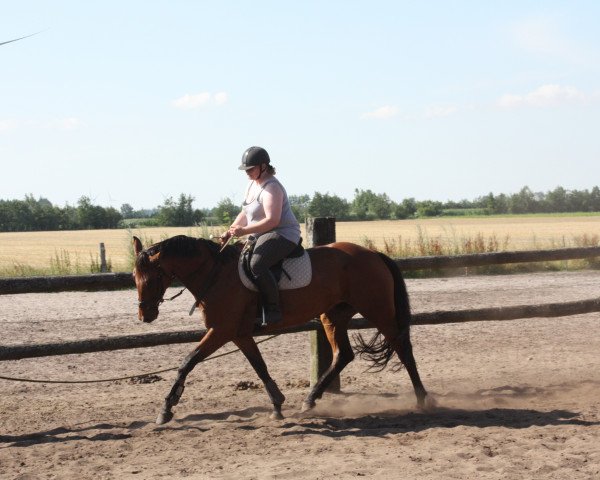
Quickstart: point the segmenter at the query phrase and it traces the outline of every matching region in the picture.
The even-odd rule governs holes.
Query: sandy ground
[[[357,360],[342,373],[342,395],[327,394],[307,417],[298,412],[308,388],[309,352],[307,333],[281,336],[260,346],[272,374],[287,397],[282,421],[271,420],[268,398],[251,368],[239,353],[200,364],[190,376],[173,422],[159,427],[153,421],[176,373],[170,371],[151,378],[151,382],[121,381],[86,384],[23,383],[0,380],[0,478],[28,479],[45,478],[274,478],[315,479],[364,477],[379,478],[488,479],[585,479],[600,478],[600,358],[599,313],[561,318],[413,327],[413,344],[423,381],[439,406],[427,412],[418,411],[406,372],[363,373],[367,363]],[[186,317],[192,298],[186,295],[164,306],[156,323],[145,326],[135,318],[136,297],[134,291],[115,292],[40,294],[0,296],[0,326],[3,345],[193,328],[199,328],[198,319]],[[406,281],[415,312],[577,300],[598,297],[600,272],[565,272],[544,274],[415,280]],[[125,351],[55,357],[0,363],[0,375],[45,379],[70,380],[113,378],[178,366],[192,344]]]

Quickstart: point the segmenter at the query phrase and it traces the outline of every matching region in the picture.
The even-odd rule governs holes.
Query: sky
[[[470,200],[489,193],[516,193],[526,184],[534,191],[589,189],[600,183],[600,2],[594,1],[325,1],[101,1],[0,1],[0,198],[23,199],[26,194],[46,198],[56,205],[75,204],[82,195],[103,206],[153,208],[183,193],[195,197],[195,208],[211,208],[227,197],[241,204],[247,178],[237,169],[244,149],[255,144],[266,148],[289,195],[328,193],[352,200],[356,188],[386,194],[393,200]],[[12,43],[1,43],[32,34],[36,34]]]

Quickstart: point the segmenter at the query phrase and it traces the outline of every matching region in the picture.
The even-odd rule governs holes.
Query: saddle
[[[309,284],[312,278],[312,268],[309,254],[302,245],[302,238],[299,243],[293,251],[270,268],[278,284],[279,290],[286,290],[304,287]],[[249,289],[254,291],[258,291],[255,280],[250,268],[250,262],[256,241],[255,239],[249,239],[242,252],[238,266],[239,274],[243,284]]]

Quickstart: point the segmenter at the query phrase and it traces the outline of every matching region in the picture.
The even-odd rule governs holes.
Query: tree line
[[[289,197],[297,218],[325,216],[334,216],[341,220],[358,220],[401,219],[446,216],[547,213],[600,212],[600,188],[596,186],[589,190],[569,190],[559,187],[545,193],[532,191],[527,185],[517,193],[508,195],[504,194],[495,195],[491,193],[472,200],[451,201],[444,202],[429,200],[418,201],[413,198],[406,198],[397,203],[391,200],[386,193],[377,194],[369,190],[355,189],[354,199],[350,202],[335,195],[316,193],[312,198],[306,195]]]
[[[345,221],[360,220],[399,219],[433,217],[437,216],[548,213],[600,212],[600,188],[596,186],[589,190],[567,190],[562,187],[546,192],[534,192],[526,186],[514,194],[488,194],[472,200],[450,201],[444,202],[429,200],[418,201],[413,198],[406,198],[399,202],[392,201],[387,194],[357,189],[351,202],[334,194],[316,192],[312,195],[290,195],[289,199],[292,210],[301,222],[308,216],[317,217],[332,216]],[[24,200],[0,200],[0,231],[27,231],[119,228],[149,226],[190,226],[206,223],[214,225],[229,224],[241,210],[230,198],[224,198],[213,208],[198,209],[193,207],[194,197],[181,193],[177,199],[169,197],[158,208],[135,210],[128,204],[123,204],[120,209],[95,205],[89,197],[82,196],[74,207],[69,205],[62,207],[54,205],[48,200],[27,195]]]
[[[84,196],[80,198],[76,206],[67,205],[63,207],[55,206],[48,200],[44,198],[35,199],[32,195],[27,195],[24,200],[0,200],[0,231],[34,231],[118,228],[122,218],[121,213],[112,207],[105,208],[94,204],[89,198]]]

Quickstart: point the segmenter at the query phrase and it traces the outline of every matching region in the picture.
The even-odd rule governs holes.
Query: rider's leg
[[[294,250],[296,244],[284,238],[277,233],[273,232],[263,234],[259,237],[254,248],[250,263],[250,268],[256,279],[257,285],[262,297],[265,315],[265,319],[267,323],[276,323],[282,319],[282,315],[279,300],[279,290],[275,279],[269,268]]]

